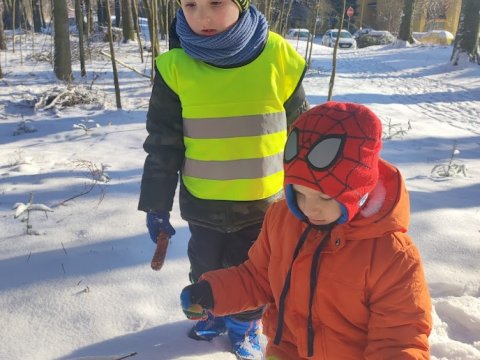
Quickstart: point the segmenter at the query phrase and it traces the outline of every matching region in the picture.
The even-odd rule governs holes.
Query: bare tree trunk
[[[35,32],[41,32],[41,28],[44,26],[43,21],[41,8],[41,4],[40,0],[32,0],[32,4],[33,22],[33,28]]]
[[[266,18],[268,23],[271,23],[271,14],[272,0],[265,0],[265,14],[264,14]]]
[[[117,109],[121,109],[122,108],[121,103],[120,91],[118,78],[118,74],[116,65],[114,47],[113,43],[113,39],[111,19],[109,3],[109,0],[105,0],[108,19],[108,34],[110,49],[111,58],[112,64],[112,68],[114,81],[116,100]]]
[[[114,0],[114,4],[115,20],[115,27],[120,27],[120,23],[122,14],[121,7],[121,0]],[[111,16],[110,14],[109,17]]]
[[[281,5],[281,8],[279,16],[277,20],[273,26],[272,25],[272,30],[276,31],[284,36],[286,31],[283,26],[283,20],[285,16],[286,7],[285,6],[285,1],[283,1]]]
[[[83,32],[84,34],[84,28],[82,4],[81,3],[82,0],[75,0],[75,14],[77,26],[79,34],[79,51],[81,71],[81,75],[82,77],[86,76],[85,62],[84,39]]]
[[[4,31],[3,16],[3,7],[2,0],[0,0],[0,50],[6,50],[7,48],[6,40]]]
[[[403,15],[400,27],[399,35],[398,37],[399,39],[410,43],[414,43],[414,40],[412,36],[412,32],[413,16],[415,8],[415,0],[404,0],[404,4]]]
[[[155,5],[156,23],[156,29],[157,27],[156,35],[156,39],[159,45],[161,38],[161,33],[159,37],[159,34],[161,29],[162,19],[161,5],[161,1],[163,0],[154,0]],[[158,49],[160,50],[160,46]]]
[[[480,0],[463,0],[458,28],[454,43],[452,55],[450,60],[453,65],[458,65],[460,58],[463,54],[468,57],[469,62],[476,62],[480,65],[479,41],[480,21]]]
[[[151,43],[152,35],[152,20],[153,22],[152,16],[152,12],[150,4],[151,4],[150,0],[144,0],[143,3],[144,10],[145,10],[148,22],[149,32],[150,41]]]
[[[312,36],[310,45],[307,58],[307,64],[308,68],[310,68],[312,55],[313,45],[314,40],[316,35],[316,20],[318,19],[320,10],[320,1],[322,0],[318,0],[318,2],[316,8],[315,16],[313,20],[313,25]]]
[[[363,27],[363,20],[364,16],[365,4],[366,0],[361,0],[361,6],[360,23],[360,29],[364,28]]]
[[[13,0],[12,15],[12,52],[15,53],[16,33],[16,8],[17,0]]]
[[[293,1],[290,1],[288,7],[288,9],[285,15],[285,20],[283,28],[286,33],[288,26],[288,18],[291,12],[291,8],[292,8]]]
[[[163,26],[162,30],[162,34],[164,34],[165,43],[167,43],[169,34],[169,30],[170,18],[169,13],[170,15],[170,2],[167,0],[165,0],[165,10],[164,17],[160,16],[162,19],[162,26]],[[173,3],[172,6],[174,6]]]
[[[47,22],[45,18],[45,14],[48,13],[49,15],[49,19],[51,19],[51,15],[52,11],[51,4],[52,6],[51,0],[38,0],[40,4],[40,13],[41,23],[43,27],[44,27],[48,26]]]
[[[261,3],[262,1],[263,9],[263,13],[266,14],[268,10],[268,0],[262,0]],[[260,3],[259,4],[260,6]]]
[[[130,0],[122,0],[122,4],[121,8],[122,12],[122,22],[123,38],[123,42],[125,43],[132,39],[132,42],[135,38],[135,35],[133,23],[132,9]]]
[[[94,30],[93,12],[92,1],[90,0],[85,0],[85,8],[87,21],[86,28],[87,32],[86,30],[87,39],[89,39]]]
[[[158,29],[162,37],[166,32],[165,31],[166,24],[165,19],[168,15],[168,0],[159,0],[158,9],[159,18],[158,21]],[[160,39],[161,41],[161,36]]]
[[[31,29],[33,24],[32,15],[32,0],[5,0],[4,3],[4,10],[5,22],[4,26],[7,28],[14,28],[14,23],[16,27],[22,27],[26,29]]]
[[[139,47],[140,55],[142,64],[144,62],[143,49],[140,29],[139,22],[138,17],[139,19],[138,11],[137,2],[136,0],[132,0],[132,6],[134,22],[136,23],[135,27],[136,31],[137,40]]]
[[[158,34],[157,25],[157,18],[155,10],[156,8],[155,4],[155,0],[144,0],[143,2],[147,15],[149,27],[150,39],[152,55],[152,61],[159,52],[159,46],[156,34]]]
[[[158,37],[158,4],[157,0],[152,0],[151,4],[152,8],[152,35],[153,35],[151,39],[152,49],[151,82],[153,83],[154,78],[155,60],[157,56],[160,52]]]
[[[110,20],[110,19],[106,17],[110,16],[108,15],[110,12],[109,10],[107,14],[106,3],[102,0],[97,0],[97,10],[98,24],[102,26],[103,26],[107,25]]]
[[[333,53],[332,66],[332,71],[329,83],[329,89],[328,94],[327,101],[331,101],[332,99],[333,90],[335,77],[336,73],[336,67],[337,53],[340,36],[340,33],[343,28],[343,24],[345,16],[346,8],[346,0],[343,0],[342,12],[340,16],[340,20],[339,25],[338,32],[335,44]]]
[[[19,14],[21,13],[20,8],[18,1],[19,0],[4,0],[3,5],[4,3],[4,27],[8,29],[13,29],[15,28],[15,24],[19,24],[21,20]]]
[[[22,11],[21,13],[21,17],[23,21],[24,29],[29,30],[33,30],[33,5],[32,0],[20,0],[20,6]]]
[[[69,36],[68,15],[67,5],[65,0],[53,0],[54,31],[54,73],[58,79],[69,81],[73,80],[71,65],[71,56]]]

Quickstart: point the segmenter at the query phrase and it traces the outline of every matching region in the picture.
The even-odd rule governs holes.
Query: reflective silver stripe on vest
[[[194,160],[186,158],[183,171],[183,175],[199,178],[214,180],[256,179],[265,177],[276,173],[283,170],[283,153],[279,153],[268,157],[255,159],[248,159],[225,161],[208,161]]]
[[[195,139],[212,139],[238,137],[255,136],[275,133],[286,130],[286,116],[284,112],[277,112],[277,113],[231,117],[183,119],[183,126],[184,136]]]

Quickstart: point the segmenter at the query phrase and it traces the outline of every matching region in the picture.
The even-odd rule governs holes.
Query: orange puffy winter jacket
[[[329,231],[321,230],[300,221],[291,213],[284,200],[273,204],[267,213],[260,236],[249,252],[249,259],[240,266],[206,273],[201,277],[210,283],[214,296],[213,314],[222,315],[253,309],[264,304],[268,305],[263,317],[264,334],[268,337],[267,355],[274,359],[286,360],[299,359],[337,360],[382,359],[429,359],[428,337],[431,329],[431,302],[419,252],[406,232],[409,220],[409,197],[401,176],[396,168],[381,159],[379,182],[360,213],[349,223],[336,225]]]

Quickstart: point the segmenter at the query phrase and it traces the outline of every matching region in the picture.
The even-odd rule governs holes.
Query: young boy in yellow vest
[[[188,222],[191,235],[188,246],[188,254],[191,266],[190,279],[194,283],[206,271],[237,265],[245,261],[249,249],[258,236],[265,213],[269,205],[283,196],[283,174],[282,157],[288,127],[308,106],[301,83],[306,69],[305,61],[283,38],[269,30],[265,17],[247,0],[182,0],[176,18],[175,31],[181,46],[160,55],[156,60],[156,74],[147,117],[148,136],[143,146],[147,153],[142,180],[138,209],[147,212],[147,225],[152,241],[175,235],[175,230],[168,221],[180,173],[179,202],[182,217]],[[208,340],[227,331],[234,353],[242,359],[260,359],[261,355],[258,334],[263,307],[219,318],[209,314],[208,318],[198,321],[189,334],[193,339]]]
[[[399,170],[380,158],[382,129],[380,120],[366,107],[358,104],[328,102],[304,113],[294,122],[286,144],[284,156],[285,182],[285,199],[273,204],[266,214],[261,234],[249,252],[249,259],[239,266],[208,272],[196,283],[185,288],[181,295],[182,307],[188,318],[201,316],[208,310],[217,315],[237,311],[244,311],[268,303],[263,319],[264,332],[268,340],[266,351],[267,360],[398,359],[430,359],[428,337],[432,327],[431,302],[419,252],[407,232],[409,220],[409,197]]]

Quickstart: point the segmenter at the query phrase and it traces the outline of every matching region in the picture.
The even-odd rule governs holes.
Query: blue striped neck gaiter
[[[240,15],[239,19],[233,27],[221,33],[211,36],[203,36],[195,34],[191,29],[186,20],[182,9],[177,10],[177,16],[176,31],[180,40],[181,46],[188,55],[195,59],[217,66],[225,67],[247,63],[256,57],[262,50],[267,39],[268,33],[268,25],[266,19],[263,14],[258,11],[255,6],[252,5]]]

